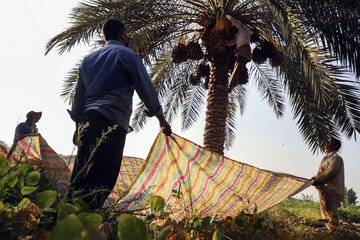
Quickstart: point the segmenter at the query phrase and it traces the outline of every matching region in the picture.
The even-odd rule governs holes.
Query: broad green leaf
[[[77,217],[75,214],[71,214],[68,216],[57,225],[51,233],[48,239],[49,240],[65,240],[63,239],[69,240],[73,240],[78,239],[78,238],[81,234],[81,233],[84,229],[84,227],[81,222]]]
[[[19,166],[18,169],[18,170],[24,174],[25,175],[32,167],[30,165],[26,164],[23,164]]]
[[[90,213],[84,212],[85,213],[81,213],[77,216],[81,221],[82,223],[85,228],[88,228],[93,225],[97,227],[99,227],[101,224],[103,220],[103,217],[99,214]]]
[[[140,240],[147,240],[147,237],[146,226],[144,221],[134,216],[128,214],[124,214],[120,216],[118,224],[118,232],[117,232],[119,240],[129,240],[133,239]]]
[[[10,164],[8,160],[7,160],[5,156],[0,156],[0,176],[2,176],[6,174],[6,172],[7,174],[10,168]]]
[[[81,232],[81,237],[78,239],[85,240],[106,240],[103,233],[101,232],[100,231],[98,227],[91,225],[91,226]]]
[[[56,200],[57,192],[55,191],[49,190],[47,190],[36,194],[36,203],[39,207],[41,209],[46,209],[50,207]]]
[[[153,196],[150,201],[150,207],[153,212],[157,213],[163,210],[165,206],[165,201],[163,197],[159,196]]]
[[[221,234],[219,230],[216,230],[213,235],[212,240],[221,240],[222,239]]]
[[[27,185],[32,186],[33,186],[39,183],[40,177],[40,172],[38,171],[33,171],[29,173],[28,173],[25,179]]]
[[[89,206],[83,199],[79,198],[75,198],[73,201],[74,204],[78,207],[78,211],[81,212],[89,212],[90,210]]]
[[[200,227],[201,223],[202,220],[200,218],[196,217],[193,219],[192,226],[193,228],[197,228]]]
[[[11,188],[15,187],[16,184],[18,179],[18,172],[14,171],[16,172],[11,172],[7,175],[6,175],[5,179],[6,177],[6,184]]]
[[[4,203],[1,201],[0,202],[0,211],[2,211],[5,207]]]
[[[168,226],[161,230],[154,239],[155,240],[160,240],[164,239],[164,237],[166,233],[166,232],[170,230],[172,226],[170,226],[172,225]]]
[[[31,202],[30,199],[26,198],[23,198],[20,202],[17,207],[20,209],[21,208],[27,204]]]
[[[152,223],[149,228],[151,231],[155,231],[157,226],[157,224],[156,223]]]
[[[24,176],[22,176],[18,178],[18,180],[17,184],[16,184],[19,189],[20,187],[20,189],[24,187],[25,183],[25,182],[24,178],[25,180]]]
[[[24,186],[21,190],[21,194],[24,195],[30,194],[31,193],[35,191],[37,191],[35,190],[39,187],[28,186]]]
[[[78,207],[69,203],[65,203],[65,204],[60,205],[58,209],[57,220],[57,224],[58,224],[70,214],[72,213],[76,213],[79,209]]]

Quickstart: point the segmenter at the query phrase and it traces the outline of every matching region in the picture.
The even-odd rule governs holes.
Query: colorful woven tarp
[[[71,171],[68,166],[68,163],[63,160],[47,143],[43,137],[39,134],[33,134],[21,138],[17,141],[15,149],[12,155],[14,161],[22,161],[31,165],[35,168],[41,170],[50,182],[56,185],[59,190],[65,190],[69,184],[69,180],[71,176]]]
[[[162,196],[171,213],[173,219],[180,220],[188,214],[194,214],[201,217],[213,216],[217,219],[238,215],[242,211],[249,213],[260,212],[272,207],[306,188],[312,184],[309,180],[289,175],[263,170],[213,153],[189,141],[174,134],[169,138],[163,134],[159,134],[155,141],[140,173],[130,187],[128,194],[119,205],[120,210],[133,211],[137,209],[148,209],[150,198],[154,195]],[[178,199],[173,195],[182,197]]]
[[[234,217],[242,211],[249,213],[260,212],[272,207],[301,191],[312,184],[309,180],[282,173],[278,173],[260,169],[213,153],[189,141],[174,134],[170,138],[160,133],[156,139],[145,161],[141,159],[132,157],[124,157],[118,179],[112,195],[113,199],[123,195],[125,191],[130,191],[119,202],[118,207],[120,211],[135,211],[144,213],[149,210],[149,202],[152,196],[157,195],[162,196],[173,219],[180,220],[188,215],[202,217],[209,216],[221,219],[230,216]],[[64,188],[68,186],[71,173],[73,157],[60,157],[39,134],[20,139],[17,143],[15,151],[15,157],[26,156],[27,161],[36,167],[41,168],[49,179],[56,179],[58,188]]]
[[[63,190],[67,188],[69,184],[75,156],[67,156],[59,155],[51,148],[40,134],[32,135],[20,138],[16,144],[16,147],[13,154],[14,158],[25,162],[36,168],[43,170],[45,176],[56,185],[59,190]],[[122,163],[117,182],[114,188],[114,193],[111,194],[111,198],[116,199],[124,193],[140,171],[145,160],[134,157],[123,157]],[[0,155],[7,156],[7,152],[4,148],[2,151],[0,149]]]

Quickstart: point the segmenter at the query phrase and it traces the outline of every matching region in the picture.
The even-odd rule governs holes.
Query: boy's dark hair
[[[341,147],[341,145],[342,145],[340,140],[336,138],[332,137],[330,140],[332,144],[336,149],[337,152]]]
[[[102,30],[104,37],[106,41],[111,40],[116,40],[121,32],[125,31],[125,27],[121,21],[114,19],[110,19],[106,21],[105,21],[102,27]]]

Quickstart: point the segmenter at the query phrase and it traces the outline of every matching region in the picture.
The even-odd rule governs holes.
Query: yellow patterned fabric
[[[124,197],[119,206],[120,211],[133,211],[137,209],[146,209],[138,212],[145,213],[149,207],[149,202],[152,196],[158,195],[164,198],[166,206],[170,206],[171,217],[178,221],[190,213],[200,217],[210,216],[218,219],[222,219],[228,216],[234,217],[242,211],[249,213],[260,212],[272,207],[306,188],[312,184],[309,180],[289,175],[264,170],[239,162],[230,159],[224,156],[218,155],[174,134],[168,138],[161,132],[155,141],[140,173],[130,187],[128,195]],[[173,196],[181,196],[180,200]]]
[[[274,206],[310,186],[312,181],[287,174],[274,172],[261,169],[216,154],[188,140],[174,134],[168,137],[160,133],[153,144],[146,160],[132,157],[124,157],[114,192],[110,197],[114,199],[127,193],[118,203],[118,210],[123,211],[134,211],[140,213],[145,213],[149,211],[149,202],[152,196],[157,195],[163,197],[171,217],[178,221],[190,214],[201,217],[210,216],[216,219],[222,219],[228,216],[234,217],[242,211],[248,213],[261,212]],[[39,134],[20,139],[17,143],[15,155],[23,158],[42,169],[47,177],[55,182],[59,188],[66,188],[69,184],[71,174],[72,164],[74,157],[60,157]]]
[[[55,184],[59,190],[65,190],[69,185],[74,162],[75,156],[70,156],[58,155],[48,144],[40,134],[35,134],[20,138],[16,144],[16,147],[13,153],[13,159],[19,160],[27,163],[38,169],[42,170],[44,174],[51,182]],[[124,193],[140,171],[145,160],[134,157],[125,157],[124,155],[118,179],[114,188],[114,192],[110,195],[111,198],[116,199]],[[8,153],[5,151],[0,151],[0,155],[6,155]]]

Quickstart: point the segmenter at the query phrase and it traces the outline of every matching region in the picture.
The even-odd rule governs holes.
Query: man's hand
[[[323,185],[322,181],[318,178],[314,178],[316,179],[313,179],[313,181],[312,185],[315,186],[319,186]]]
[[[158,118],[160,126],[161,127],[163,132],[166,136],[170,136],[172,132],[171,127],[163,115],[157,115],[159,116],[155,116]]]
[[[78,140],[78,133],[79,123],[77,122],[75,122],[75,130],[73,135],[73,139],[72,140],[74,145],[79,146],[78,143],[79,145]]]

